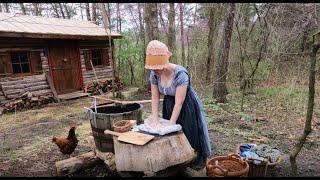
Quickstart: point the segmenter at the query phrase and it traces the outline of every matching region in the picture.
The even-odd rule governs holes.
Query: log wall
[[[83,74],[83,81],[85,86],[91,82],[96,81],[95,75],[93,70],[86,70],[86,67],[83,52],[84,51],[80,50],[81,66],[81,67]],[[97,67],[96,66],[95,71],[98,81],[112,78],[112,70],[111,66],[106,66],[104,67]]]

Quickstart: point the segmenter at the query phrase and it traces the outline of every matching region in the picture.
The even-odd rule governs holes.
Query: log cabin
[[[100,27],[92,22],[66,19],[52,18],[16,14],[0,13],[0,106],[5,103],[13,99],[17,99],[26,92],[30,92],[37,95],[43,95],[50,94],[58,99],[86,95],[83,91],[86,84],[96,80],[96,76],[100,80],[112,78],[112,74],[111,61],[114,61],[114,39],[118,39],[123,36],[120,34],[106,31],[103,27]],[[109,34],[111,38],[111,48],[112,52],[109,52]]]

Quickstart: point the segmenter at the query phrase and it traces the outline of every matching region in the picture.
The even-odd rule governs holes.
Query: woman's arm
[[[183,86],[179,86],[176,88],[175,103],[173,111],[170,119],[170,123],[172,124],[176,124],[176,122],[178,118],[183,104],[186,96],[187,91],[187,87],[189,86],[185,85]]]
[[[160,95],[159,94],[158,86],[153,84],[151,84],[151,88],[152,100],[152,122],[157,124],[159,122],[158,119],[158,115],[159,99]]]

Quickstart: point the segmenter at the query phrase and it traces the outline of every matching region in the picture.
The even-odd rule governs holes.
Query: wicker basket
[[[119,121],[118,121],[114,123],[113,124],[113,128],[115,132],[119,132],[121,133],[126,132],[131,130],[131,125],[130,121],[126,120],[121,120]]]
[[[249,171],[249,166],[247,162],[245,161],[239,156],[235,154],[229,154],[226,156],[220,156],[214,157],[209,160],[206,165],[206,172],[207,176],[212,177],[228,177],[233,176],[238,177],[247,176]]]
[[[252,158],[245,159],[245,160],[249,165],[250,166],[248,176],[250,177],[254,176],[257,177],[261,177],[266,176],[268,169],[272,169],[274,167],[282,161],[282,157],[280,156],[277,161],[272,163],[267,160],[268,159],[260,160]],[[247,144],[248,143],[244,143],[239,145],[235,148],[234,153],[238,155],[240,154],[240,146]],[[255,159],[256,161],[260,161],[260,165],[259,163],[258,165],[254,163]]]

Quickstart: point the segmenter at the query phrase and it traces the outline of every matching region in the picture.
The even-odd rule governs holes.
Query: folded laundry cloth
[[[256,144],[244,144],[239,147],[240,151],[240,153],[247,151],[249,151],[253,149],[253,148],[257,146]]]
[[[251,158],[257,159],[255,161],[254,159],[254,164],[259,165],[261,162],[262,160],[263,162],[264,158],[260,157],[255,153],[250,151],[245,151],[241,153],[240,156],[246,159]]]
[[[148,123],[148,121],[149,123],[151,118],[149,117],[146,122],[147,123],[141,124],[136,126],[136,128],[142,131],[147,132],[152,134],[165,135],[173,132],[180,131],[182,128],[182,126],[178,124],[172,125],[171,126],[170,121],[162,118],[159,118],[159,122],[165,127],[158,129],[157,129],[149,125]]]
[[[281,154],[281,153],[278,149],[270,147],[270,146],[264,144],[260,144],[262,145],[259,145],[253,149],[251,151],[255,153],[261,157],[263,157],[269,159],[271,163],[273,163],[277,161]]]

